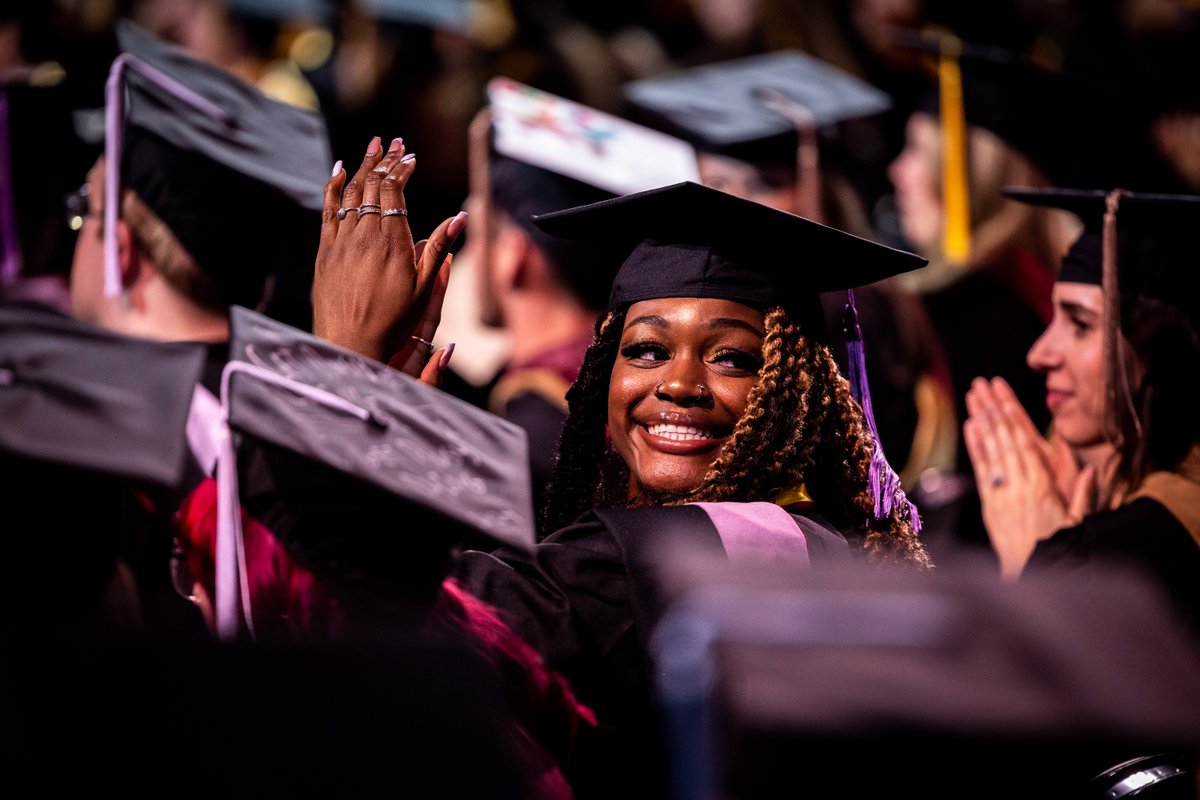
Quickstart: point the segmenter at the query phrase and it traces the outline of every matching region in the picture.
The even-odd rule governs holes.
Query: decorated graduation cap
[[[626,101],[666,129],[695,144],[702,151],[716,153],[754,163],[796,161],[798,128],[823,128],[843,121],[880,114],[892,106],[886,93],[828,63],[798,51],[782,51],[692,68],[629,83],[623,88]]]
[[[593,242],[580,244],[547,234],[531,222],[534,215],[596,202],[624,194],[698,178],[693,148],[684,141],[503,77],[488,82],[488,97],[492,128],[492,153],[488,160],[489,193],[494,203],[527,232],[551,260],[558,274],[592,308],[603,308],[612,279],[613,255]]]
[[[230,359],[223,376],[220,407],[211,409],[208,440],[214,445],[218,480],[218,517],[215,608],[219,635],[233,637],[243,618],[252,632],[239,507],[238,457],[232,432],[306,459],[313,467],[348,477],[355,497],[374,503],[379,518],[364,531],[329,517],[324,525],[271,528],[287,549],[312,571],[333,582],[371,581],[397,565],[372,562],[372,553],[395,551],[397,542],[442,542],[446,551],[453,543],[484,541],[528,550],[534,542],[532,495],[526,468],[527,446],[523,430],[392,369],[243,308],[233,308]],[[293,461],[275,454],[264,465],[278,487],[295,478]],[[374,546],[363,537],[388,537],[382,546]],[[314,469],[301,467],[306,481]]]
[[[320,116],[267,98],[261,92],[218,68],[203,63],[126,21],[117,29],[121,54],[113,63],[107,83],[104,211],[105,221],[106,294],[113,297],[121,291],[115,230],[121,187],[131,188],[164,223],[212,282],[214,304],[258,303],[266,277],[273,272],[302,269],[314,258],[319,216],[330,158],[325,130]],[[240,236],[232,243],[239,219],[250,218],[264,235]]]
[[[679,297],[730,299],[761,310],[781,305],[790,312],[809,336],[824,339],[826,335],[820,292],[844,291],[925,266],[924,259],[797,216],[694,183],[686,182],[535,217],[534,222],[548,233],[580,241],[619,243],[627,254],[614,279],[608,305],[611,310],[644,300]],[[896,499],[903,497],[898,478],[884,456],[875,427],[858,323],[851,294],[844,325],[851,362],[849,380],[875,440],[870,479],[878,518],[889,515]],[[914,525],[920,527],[914,510]]]

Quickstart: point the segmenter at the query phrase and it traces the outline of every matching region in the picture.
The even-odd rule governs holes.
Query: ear
[[[134,239],[126,222],[122,219],[118,219],[116,227],[118,248],[118,262],[121,278],[122,288],[127,289],[133,286],[144,273],[145,259],[144,255]]]
[[[523,284],[528,278],[528,261],[534,246],[529,234],[516,224],[507,224],[500,227],[491,255],[493,273],[492,284],[498,293],[504,293]]]

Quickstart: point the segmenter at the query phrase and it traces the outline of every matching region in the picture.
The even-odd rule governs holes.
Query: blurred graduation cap
[[[154,501],[168,495],[181,481],[189,458],[184,429],[205,356],[202,345],[135,340],[108,333],[37,306],[0,305],[0,464],[7,502],[4,514],[6,576],[0,588],[0,636],[19,629],[39,638],[126,628],[141,619],[141,605],[135,593],[148,587],[116,580],[118,559],[133,565],[154,536],[165,536],[165,521],[155,514]]]
[[[354,4],[368,14],[378,19],[396,23],[446,29],[465,33],[469,28],[471,17],[471,4],[466,0],[353,0]]]
[[[545,233],[531,222],[534,215],[596,202],[623,194],[698,178],[694,149],[683,141],[500,76],[488,82],[492,153],[487,162],[489,194],[495,205],[521,226],[550,258],[559,275],[589,307],[603,309],[615,267],[613,255],[594,243],[578,244]]]
[[[969,191],[967,181],[967,126],[985,129],[1028,158],[1053,184],[1093,188],[1115,186],[1162,191],[1176,186],[1154,157],[1138,101],[1122,86],[1085,75],[1055,70],[1029,56],[1003,48],[962,41],[956,37],[896,29],[892,35],[896,44],[929,54],[936,59],[936,91],[928,91],[918,108],[940,120],[943,142],[943,202],[946,209],[944,252],[956,262],[965,262],[970,252]]]
[[[1119,572],[1090,582],[1062,577],[1002,585],[983,566],[934,576],[846,567],[805,573],[777,568],[748,570],[675,551],[661,566],[673,601],[653,636],[660,691],[674,739],[675,797],[776,797],[780,785],[795,785],[816,796],[862,797],[894,795],[904,786],[925,797],[1110,797],[1089,781],[1134,757],[1177,751],[1193,759],[1200,744],[1200,664],[1194,642],[1170,623],[1172,615],[1154,586]]]
[[[204,348],[197,344],[148,342],[110,334],[57,314],[38,309],[0,305],[0,406],[5,423],[0,429],[0,449],[12,455],[166,487],[174,486],[182,477],[187,455],[184,432],[195,385],[203,368]]]
[[[232,13],[274,21],[299,21],[322,22],[331,20],[336,10],[332,0],[227,0],[227,6]]]
[[[358,530],[335,519],[324,525],[271,529],[297,559],[324,578],[346,582],[369,580],[402,566],[371,557],[408,541],[411,553],[437,542],[443,553],[456,543],[482,541],[529,550],[535,538],[525,435],[518,427],[380,364],[242,308],[233,308],[230,359],[222,379],[221,414],[210,422],[211,438],[217,443],[218,517],[215,608],[219,635],[235,636],[241,617],[252,626],[252,610],[244,593],[246,566],[241,540],[237,463],[231,431],[292,453],[369,489],[353,496],[375,503],[371,529]],[[263,463],[275,488],[287,487],[295,461],[274,459]],[[372,545],[357,537],[382,537],[387,540]]]
[[[609,299],[610,310],[643,300],[674,297],[716,298],[736,301],[759,309],[784,306],[810,337],[827,338],[821,292],[844,291],[925,266],[926,260],[914,254],[896,250],[801,217],[690,182],[685,182],[534,217],[534,222],[547,233],[579,241],[609,244],[628,253],[615,277]],[[877,517],[889,515],[895,502],[907,503],[894,470],[888,465],[877,439],[856,312],[850,293],[844,331],[852,352],[849,378],[876,442],[870,476]],[[913,525],[919,529],[919,518],[910,503]]]
[[[701,151],[720,154],[752,163],[795,162],[799,127],[823,128],[843,121],[880,114],[892,106],[887,94],[865,82],[821,60],[797,51],[783,51],[697,67],[628,83],[623,89],[627,102],[669,131],[693,143]]]
[[[107,84],[105,218],[106,293],[111,297],[121,292],[115,233],[121,187],[131,188],[167,226],[212,282],[217,304],[257,304],[268,274],[307,268],[315,254],[319,216],[330,155],[322,117],[273,100],[228,73],[201,62],[126,21],[118,26],[119,55],[112,66]],[[252,219],[259,235],[240,236],[235,248],[229,238],[241,219]]]

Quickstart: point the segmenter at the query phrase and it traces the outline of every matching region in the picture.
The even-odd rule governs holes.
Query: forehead
[[[1055,303],[1076,305],[1098,312],[1103,308],[1103,291],[1101,287],[1093,284],[1063,281],[1059,281],[1054,284],[1052,297]]]
[[[761,331],[764,321],[764,312],[750,306],[728,299],[683,297],[679,298],[661,298],[636,302],[631,305],[626,315],[626,327],[644,322],[646,317],[653,317],[672,325],[699,325],[721,319],[741,321]]]

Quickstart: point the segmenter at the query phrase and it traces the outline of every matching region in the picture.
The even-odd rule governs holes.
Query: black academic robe
[[[707,514],[698,506],[590,511],[575,523],[547,537],[531,555],[506,549],[490,553],[470,551],[462,554],[456,574],[464,588],[506,613],[505,620],[546,658],[549,664],[567,677],[580,701],[594,709],[600,725],[581,739],[575,761],[565,769],[579,797],[661,797],[666,795],[666,744],[657,703],[648,640],[667,601],[656,573],[656,556],[681,541],[690,548],[724,553],[721,538]],[[806,537],[810,560],[814,565],[850,557],[846,539],[817,513],[802,512],[791,515]]]
[[[1038,543],[1027,566],[1027,571],[1068,570],[1084,574],[1104,574],[1105,569],[1134,569],[1151,580],[1162,590],[1178,612],[1183,623],[1195,634],[1200,635],[1200,545],[1178,518],[1159,502],[1144,496],[1114,510],[1087,515],[1079,525],[1058,531],[1049,538]]]

